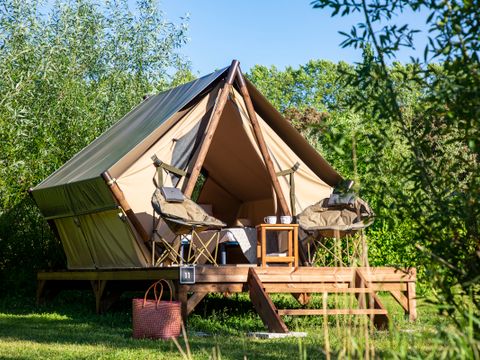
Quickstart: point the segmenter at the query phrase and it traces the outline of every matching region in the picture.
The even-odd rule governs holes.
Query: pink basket
[[[137,298],[132,300],[132,316],[133,338],[143,338],[166,339],[175,338],[179,336],[181,329],[182,318],[181,313],[181,303],[178,301],[172,301],[172,289],[169,283],[165,280],[159,280],[150,286],[147,290],[143,299]],[[166,283],[170,291],[170,301],[161,301],[163,290],[162,282]],[[153,287],[155,300],[147,300],[148,293]],[[160,294],[157,297],[157,285],[161,286]]]

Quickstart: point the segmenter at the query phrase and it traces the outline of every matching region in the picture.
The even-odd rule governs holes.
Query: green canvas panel
[[[34,191],[64,184],[96,178],[109,169],[131,150],[168,119],[184,107],[211,84],[223,75],[228,68],[220,70],[188,83],[160,93],[145,100],[126,115],[90,144],[82,150],[55,172],[34,188]]]
[[[97,178],[91,180],[57,186],[46,189],[39,189],[33,192],[33,196],[40,209],[43,216],[48,219],[78,215],[110,209],[116,209],[117,205],[112,195],[110,190],[102,178]]]
[[[79,220],[72,217],[67,217],[65,218],[55,219],[54,221],[61,239],[62,244],[67,258],[67,267],[70,269],[94,269],[95,265],[87,245],[87,242],[82,232]]]
[[[114,268],[137,267],[143,267],[148,266],[148,260],[136,240],[127,221],[124,213],[118,209],[103,212],[84,215],[78,217],[80,225],[97,268]]]
[[[40,210],[41,214],[47,219],[51,219],[57,217],[66,217],[73,216],[74,214],[70,201],[69,202],[67,192],[65,186],[62,185],[47,189],[39,189],[32,192],[35,201]]]

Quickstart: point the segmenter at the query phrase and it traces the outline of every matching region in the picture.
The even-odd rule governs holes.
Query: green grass
[[[93,296],[87,292],[64,292],[44,307],[37,307],[30,297],[5,296],[0,301],[0,359],[87,359],[91,358],[114,359],[182,359],[173,341],[136,340],[131,338],[131,298],[135,294],[128,294],[105,315],[96,315],[93,310]],[[188,320],[188,338],[194,359],[210,359],[214,351],[220,351],[221,359],[296,359],[301,358],[318,359],[324,357],[325,338],[322,317],[285,317],[285,321],[291,330],[304,331],[309,335],[303,339],[259,340],[246,337],[248,332],[265,330],[246,295],[234,295],[228,298],[218,295],[209,295]],[[373,331],[365,337],[365,317],[330,317],[328,326],[330,346],[334,352],[364,350],[366,337],[376,357],[389,357],[393,354],[407,354],[423,358],[432,353],[438,345],[434,337],[437,327],[448,325],[443,318],[437,316],[434,308],[420,304],[418,321],[412,324],[406,320],[400,307],[387,294],[380,296],[389,310],[394,326],[390,331]],[[279,308],[298,306],[291,296],[277,295],[273,300]],[[321,298],[314,298],[313,306],[321,306]],[[209,336],[200,336],[200,332],[206,332]],[[331,306],[336,301],[332,295]]]

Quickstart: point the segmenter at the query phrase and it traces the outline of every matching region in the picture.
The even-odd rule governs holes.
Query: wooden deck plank
[[[178,280],[178,267],[166,267],[164,268],[128,269],[116,270],[82,270],[39,272],[37,276],[37,280],[154,280],[160,278]],[[294,268],[277,266],[279,267],[255,268],[260,280],[265,283],[272,282],[349,282],[353,279],[355,268],[303,267]],[[250,266],[225,266],[217,267],[205,265],[196,267],[196,282],[215,282],[232,283],[241,282],[246,283]],[[393,268],[357,268],[363,271],[367,280],[372,283],[379,282],[387,283],[392,282],[416,282],[416,274],[414,269],[403,271]]]
[[[265,290],[268,293],[303,293],[307,292],[312,293],[325,293],[323,292],[332,293],[370,293],[373,291],[371,289],[357,288],[337,287],[333,285],[319,284],[296,284],[286,285],[268,284],[264,284]]]
[[[88,271],[77,271],[73,270],[69,271],[41,272],[37,272],[37,280],[70,280],[74,281],[79,280],[157,280],[161,278],[168,280],[178,280],[179,277],[178,268],[172,267],[173,268],[151,269],[114,270],[116,271],[109,270],[107,271],[92,270]]]
[[[191,292],[212,293],[210,292],[229,293],[236,293],[249,291],[246,285],[242,283],[198,283],[200,284],[183,285],[186,291]]]

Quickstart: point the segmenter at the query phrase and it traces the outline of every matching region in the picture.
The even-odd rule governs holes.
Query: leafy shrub
[[[56,2],[50,7],[47,14],[41,14],[45,9],[39,0],[17,1],[3,1],[0,11],[0,252],[0,286],[13,289],[19,280],[32,284],[34,269],[62,265],[64,260],[61,250],[27,194],[27,190],[45,178],[98,136],[133,107],[140,102],[145,94],[165,89],[170,83],[177,84],[190,76],[187,65],[176,52],[186,41],[186,25],[169,23],[157,7],[155,1],[147,0],[138,1],[135,13],[129,10],[127,1],[106,2],[103,6],[92,0]]]

